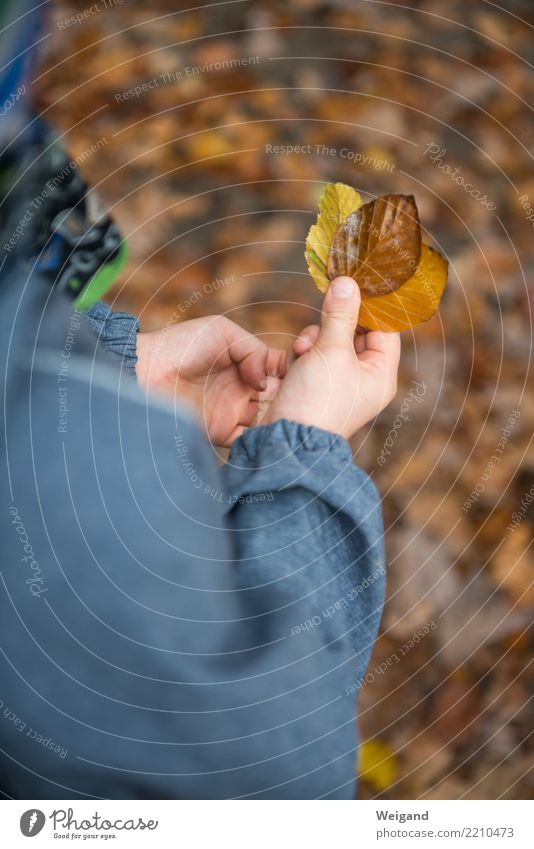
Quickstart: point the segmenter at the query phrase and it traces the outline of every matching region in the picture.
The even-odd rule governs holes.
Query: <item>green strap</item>
[[[87,283],[74,301],[74,308],[81,311],[84,311],[97,301],[105,294],[124,268],[128,257],[127,244],[123,241],[120,246],[118,255],[112,261],[105,263]],[[69,287],[74,291],[78,290],[81,282],[74,278],[69,282]]]

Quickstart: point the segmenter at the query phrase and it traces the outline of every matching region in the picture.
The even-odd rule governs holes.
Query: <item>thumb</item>
[[[354,346],[354,337],[358,321],[361,299],[359,287],[351,277],[342,276],[334,279],[331,283],[323,301],[323,305],[319,343],[325,343],[329,345],[350,345],[352,350]]]

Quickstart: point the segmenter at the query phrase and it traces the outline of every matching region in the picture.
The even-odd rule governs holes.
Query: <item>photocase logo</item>
[[[45,824],[46,818],[44,813],[37,809],[30,809],[22,814],[20,821],[20,828],[23,835],[27,837],[32,837],[36,835],[41,831]]]

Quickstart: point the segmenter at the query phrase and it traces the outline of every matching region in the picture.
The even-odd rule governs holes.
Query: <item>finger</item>
[[[275,348],[267,348],[266,372],[267,376],[283,378],[287,372],[286,355],[286,350]]]
[[[317,325],[310,325],[304,329],[294,341],[292,346],[292,350],[298,357],[310,350],[316,343],[319,337],[320,331],[320,327]]]
[[[379,359],[380,357],[395,358],[400,358],[400,333],[393,333],[377,331],[371,331],[365,335],[366,347],[363,358],[369,361]]]
[[[354,350],[354,337],[358,320],[361,298],[359,289],[355,281],[351,277],[341,276],[332,281],[324,298],[319,339],[317,344],[331,346],[345,346],[352,351]]]
[[[288,371],[297,359],[297,355],[293,352],[293,347],[290,347],[286,353],[286,372]]]
[[[266,389],[259,393],[257,393],[257,399],[261,403],[270,402],[276,395],[279,389],[281,382],[281,378],[272,377],[268,377]],[[254,393],[253,400],[256,400],[255,397],[256,393]]]
[[[366,339],[366,335],[360,335],[355,335],[354,341],[354,345],[356,353],[359,354],[363,353],[367,349]]]
[[[241,378],[251,389],[263,390],[266,384],[269,349],[261,340],[229,321],[225,333],[230,358],[237,366]]]
[[[386,333],[378,331],[372,331],[367,334],[366,339],[366,350],[357,356],[360,362],[372,365],[380,369],[392,386],[396,386],[397,374],[399,365],[401,346],[399,333]]]
[[[240,335],[235,337],[229,346],[230,357],[236,364],[242,380],[253,389],[264,390],[268,376],[276,376],[283,377],[286,373],[286,352],[281,349],[267,347],[263,342],[256,337],[236,327]]]

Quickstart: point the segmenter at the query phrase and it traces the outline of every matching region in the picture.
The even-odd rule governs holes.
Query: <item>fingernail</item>
[[[332,284],[332,290],[334,297],[342,299],[348,299],[354,296],[356,289],[356,285],[355,281],[348,277],[341,277],[334,280]]]
[[[267,379],[263,379],[260,383],[260,386],[261,390],[266,390],[267,386]]]

